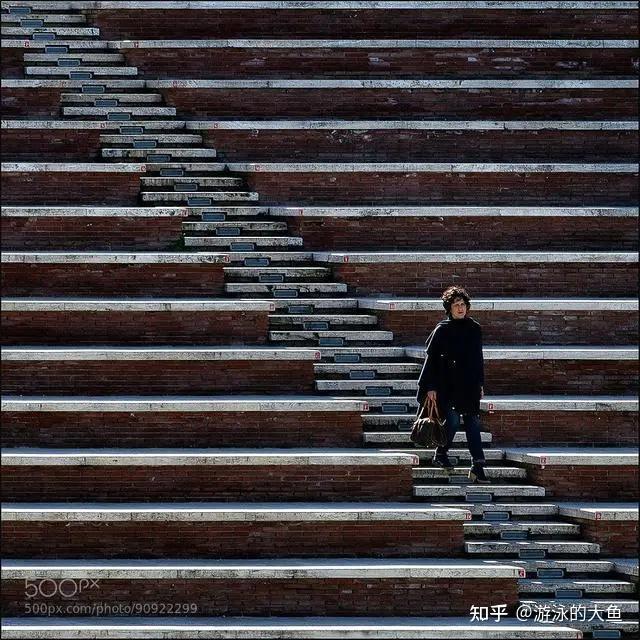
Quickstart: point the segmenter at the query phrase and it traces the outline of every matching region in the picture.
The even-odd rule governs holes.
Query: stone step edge
[[[149,411],[178,412],[264,412],[283,411],[287,412],[310,411],[326,412],[337,411],[368,411],[368,404],[365,400],[325,396],[295,396],[273,395],[265,396],[251,395],[243,396],[216,396],[157,396],[111,396],[107,397],[91,396],[46,397],[2,396],[2,411],[56,411],[145,412]]]
[[[289,503],[257,502],[253,503],[208,501],[204,502],[155,502],[151,505],[144,503],[93,503],[81,502],[59,503],[6,503],[2,505],[2,519],[14,521],[83,521],[87,520],[114,521],[184,520],[197,521],[271,521],[276,520],[299,521],[340,521],[471,520],[470,512],[463,507],[443,507],[436,504],[377,503],[321,502],[293,502]]]
[[[637,449],[626,447],[595,448],[587,447],[565,447],[561,448],[551,447],[542,448],[514,447],[503,447],[506,460],[539,467],[558,466],[637,466],[639,462],[639,455]]]
[[[401,173],[409,172],[422,173],[480,173],[484,174],[507,173],[580,173],[633,174],[638,173],[638,165],[633,163],[504,163],[488,162],[432,163],[424,162],[408,163],[392,162],[386,163],[312,162],[302,163],[266,162],[262,163],[244,162],[217,163],[211,162],[205,168],[211,171],[221,171],[227,169],[232,172],[251,173]],[[120,164],[128,167],[132,163],[89,163],[47,162],[43,163],[31,162],[6,162],[2,164],[2,172],[89,172],[94,167],[106,167],[102,171],[109,171],[109,167]],[[64,107],[65,111],[78,110],[110,111],[147,110],[169,109],[165,107],[139,107],[117,106],[115,107]],[[169,149],[141,150],[150,153],[171,152]],[[135,150],[129,149],[108,149],[107,152],[129,152]],[[136,171],[144,172],[139,163],[134,165]]]
[[[133,637],[122,633],[135,633],[135,637],[157,638],[159,633],[170,634],[172,638],[205,638],[236,639],[265,638],[299,640],[313,638],[397,640],[403,638],[486,640],[512,640],[517,637],[553,639],[571,639],[582,638],[582,633],[574,628],[514,621],[504,622],[469,623],[469,617],[449,618],[422,618],[418,617],[404,618],[342,617],[286,618],[280,617],[258,618],[243,617],[207,618],[167,618],[150,621],[146,618],[77,618],[71,619],[49,617],[45,618],[5,618],[2,623],[4,638],[68,638],[70,632],[77,638],[100,638]]]
[[[1,349],[0,360],[17,362],[34,361],[82,361],[105,360],[114,361],[169,360],[203,360],[226,361],[261,360],[320,360],[321,356],[319,351],[307,348],[249,347],[239,346],[217,347],[113,347],[79,348],[57,347],[9,347]]]
[[[196,121],[177,120],[189,132],[212,130],[344,130],[476,130],[506,131],[517,130],[529,131],[548,130],[569,130],[586,131],[619,130],[637,131],[640,125],[635,121],[616,120],[584,121],[577,120],[571,121],[558,120],[538,121],[506,120],[425,120],[403,119],[394,120],[304,119],[285,119],[255,120],[217,120],[213,119]],[[105,123],[92,120],[35,119],[26,121],[17,119],[6,118],[1,120],[0,129],[99,129],[119,126],[123,123],[109,123],[105,128]],[[151,128],[150,121],[129,121],[128,125],[138,124]],[[110,97],[106,95],[87,95],[87,98]]]
[[[5,468],[24,465],[77,467],[78,466],[191,466],[201,465],[240,466],[284,466],[293,465],[326,466],[417,465],[419,461],[416,455],[378,452],[367,452],[361,449],[284,449],[198,448],[132,449],[128,448],[108,449],[52,449],[51,448],[6,448],[2,450],[3,464]]]
[[[479,578],[496,579],[523,578],[526,572],[520,567],[475,560],[421,559],[388,559],[353,560],[307,559],[243,560],[93,560],[4,560],[2,564],[2,580],[20,580],[34,577],[56,579],[92,578],[97,579],[262,579],[305,578],[323,579],[342,578],[349,579],[404,578],[459,579]]]

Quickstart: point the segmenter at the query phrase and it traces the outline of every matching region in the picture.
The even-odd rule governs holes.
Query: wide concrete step
[[[524,594],[554,593],[558,590],[578,590],[586,594],[634,594],[636,589],[632,582],[621,580],[602,579],[598,580],[590,579],[519,579],[518,586],[519,593]]]
[[[119,53],[67,53],[24,53],[24,60],[25,64],[29,62],[63,64],[68,60],[77,61],[81,63],[86,62],[97,62],[110,63],[123,62],[125,59],[123,55]],[[69,68],[72,65],[68,63]]]
[[[198,204],[202,206],[206,206],[215,202],[254,202],[259,200],[259,194],[247,191],[225,191],[189,192],[170,192],[148,191],[141,193],[141,198],[143,202],[172,203],[185,203],[188,205]],[[208,243],[209,236],[187,236],[184,241],[189,241],[188,246],[206,246],[213,243]],[[147,152],[146,162],[155,162],[153,153]],[[156,150],[156,155],[160,150]]]
[[[164,148],[158,150],[127,148],[103,148],[101,152],[103,158],[146,158],[150,154],[155,154],[168,155],[172,158],[216,158],[216,150],[209,148],[188,148],[179,147],[177,148]]]
[[[314,448],[281,449],[275,448],[173,448],[151,449],[147,448],[95,449],[66,449],[17,447],[3,450],[3,463],[7,468],[33,465],[44,467],[71,466],[90,466],[111,467],[135,465],[159,467],[179,465],[183,466],[212,465],[232,466],[237,465],[256,465],[268,467],[287,465],[412,465],[415,461],[411,455],[388,452],[370,452],[362,449]]]
[[[502,562],[515,565],[525,569],[529,575],[533,575],[538,576],[538,572],[542,571],[543,573],[548,570],[561,571],[565,574],[608,574],[613,570],[614,562],[607,560],[594,560],[585,558],[573,559],[567,559],[547,558],[539,560],[524,560],[516,558],[508,558],[503,560],[493,560],[496,562]]]
[[[600,553],[600,545],[583,541],[563,540],[541,541],[542,540],[521,541],[482,540],[484,541],[469,541],[465,542],[465,549],[468,554],[494,554],[498,555],[511,554],[518,554],[524,550],[532,551],[537,550],[544,550],[547,554],[580,555],[594,555]]]
[[[383,640],[406,638],[418,640],[513,640],[517,638],[555,640],[576,638],[576,631],[570,627],[529,622],[518,622],[511,618],[499,622],[471,623],[469,617],[438,617],[434,618],[414,617],[377,618],[371,617],[342,617],[336,618],[329,617],[295,618],[270,617],[266,618],[238,617],[209,618],[205,617],[155,618],[133,618],[127,617],[101,618],[97,617],[81,618],[5,618],[2,623],[3,636],[9,640],[20,638],[67,639],[72,634],[74,638],[207,638],[247,640],[256,638],[290,640],[302,638],[330,638],[334,640],[360,639]]]
[[[311,340],[334,339],[341,339],[345,341],[361,342],[372,341],[393,341],[393,333],[382,331],[321,331],[302,331],[270,331],[269,336],[270,340],[276,341],[291,341],[293,342]]]
[[[365,374],[371,374],[373,378],[380,375],[396,375],[400,374],[409,376],[420,371],[420,365],[406,362],[392,363],[380,362],[382,363],[352,364],[321,364],[315,367],[316,374],[319,376],[331,375],[348,376],[354,371],[354,377]],[[371,324],[374,324],[377,320],[376,316],[357,316],[372,320]]]
[[[415,419],[415,415],[406,413],[401,413],[395,414],[392,413],[388,414],[367,414],[363,415],[363,423],[367,429],[372,429],[374,428],[382,430],[393,429],[403,431],[410,431]]]
[[[177,114],[175,107],[139,106],[121,106],[107,107],[85,106],[63,106],[62,111],[64,116],[92,116],[107,117],[113,113],[119,113],[130,114],[130,116],[147,117],[173,117]]]
[[[314,315],[307,316],[303,314],[314,314],[315,310],[323,313],[334,312],[345,313],[345,317],[350,313],[357,310],[358,304],[356,298],[339,297],[341,298],[305,298],[304,302],[299,302],[288,300],[276,300],[269,299],[269,302],[275,306],[275,310],[281,314],[277,316],[270,315],[270,319],[274,317],[280,317],[284,318],[295,317],[301,318],[308,317],[312,319],[316,316]]]
[[[265,295],[267,296],[272,295],[276,297],[293,299],[310,295],[320,295],[324,294],[329,295],[347,291],[346,286],[339,283],[313,282],[303,282],[292,281],[281,283],[250,283],[245,282],[235,283],[225,283],[225,291],[231,295],[236,295],[243,294],[247,296]]]
[[[473,516],[485,517],[485,514],[492,514],[496,512],[503,514],[508,514],[510,518],[525,517],[530,518],[544,518],[558,515],[558,508],[557,504],[548,502],[540,503],[512,502],[514,503],[504,502],[497,503],[488,501],[483,503],[465,503],[464,508],[470,511]],[[442,502],[436,504],[452,508],[461,506],[459,502],[452,503]],[[485,457],[489,460],[492,449],[485,450]],[[454,450],[449,450],[449,456],[453,454]],[[420,450],[415,450],[418,455]],[[469,463],[471,459],[468,455]]]
[[[129,521],[134,522],[147,522],[151,520],[168,521],[268,522],[283,521],[311,522],[350,521],[399,521],[426,521],[445,520],[462,521],[466,519],[465,509],[408,503],[390,502],[343,502],[253,502],[186,502],[154,503],[151,507],[146,503],[135,502],[118,504],[85,502],[63,503],[3,503],[2,508],[2,519],[15,522],[42,521],[87,522],[99,520],[105,522]],[[607,568],[611,567],[613,563],[607,562]]]
[[[400,392],[411,392],[416,384],[412,381],[383,379],[375,380],[333,380],[316,380],[316,387],[318,391],[342,393],[346,392],[361,393],[373,386],[385,389],[386,395],[390,395]],[[391,335],[391,339],[393,339],[393,332],[385,332]]]
[[[169,559],[147,560],[113,560],[109,559],[75,560],[26,560],[8,559],[3,561],[2,576],[3,580],[24,580],[48,578],[52,580],[75,579],[85,577],[97,580],[106,579],[187,579],[228,578],[256,580],[358,578],[366,579],[421,578],[441,579],[460,578],[518,578],[520,569],[479,560],[427,558],[409,558],[399,561],[383,559],[277,559],[254,560],[177,560]]]
[[[66,37],[96,37],[100,35],[100,29],[92,27],[61,27],[57,26],[45,27],[32,27],[2,26],[0,33],[3,36],[32,36],[37,33],[55,34],[55,36]]]
[[[420,467],[413,470],[413,476],[415,480],[448,481],[449,477],[459,475],[466,475],[469,467],[454,467],[453,471],[449,473],[445,470],[437,467]],[[525,469],[514,467],[507,467],[497,466],[491,467],[487,466],[484,471],[488,477],[493,480],[526,480],[526,473]],[[488,443],[492,442],[492,434],[484,432],[481,433],[482,441]],[[466,442],[465,431],[456,432],[456,436],[460,435],[460,440]],[[365,432],[365,438],[371,433]]]
[[[224,220],[209,222],[182,222],[182,228],[185,234],[192,232],[199,232],[197,233],[209,232],[215,235],[227,235],[231,236],[248,235],[252,235],[251,232],[275,232],[283,234],[287,231],[286,224],[275,222],[267,222],[263,221],[231,219],[227,218]],[[329,269],[321,267],[313,267],[318,272],[330,273]],[[249,275],[258,267],[248,267],[245,275]]]
[[[222,237],[210,236],[206,237],[198,236],[189,236],[184,238],[185,246],[191,246],[196,247],[205,246],[214,246],[219,247],[231,245],[231,251],[237,250],[241,252],[252,251],[255,249],[248,249],[244,248],[247,244],[256,247],[303,247],[303,239],[299,237],[285,236],[254,236]],[[254,196],[255,194],[245,193],[244,195]],[[250,197],[253,200],[257,198]],[[235,249],[233,245],[237,245]],[[344,289],[346,292],[346,284]]]
[[[21,24],[22,22],[37,21],[43,21],[45,25],[54,24],[84,24],[86,21],[86,16],[82,14],[45,13],[41,12],[35,12],[29,11],[29,13],[1,13],[1,22],[9,24]]]
[[[322,267],[224,267],[225,275],[234,280],[236,284],[245,283],[250,283],[251,281],[266,282],[270,279],[272,283],[285,281],[310,280],[317,280],[326,279],[330,274],[330,270]],[[253,224],[258,226],[263,225],[268,225],[271,223],[245,223],[245,225]],[[253,229],[256,230],[269,230],[271,229]],[[229,226],[234,223],[228,223]]]
[[[418,448],[414,447],[400,448],[394,448],[380,447],[375,450],[397,453],[413,454],[419,458],[421,463],[430,463],[435,453],[435,448]],[[471,464],[471,455],[467,449],[453,448],[448,451],[449,458],[456,458],[458,462],[462,462]],[[503,460],[504,454],[503,450],[494,448],[489,448],[484,450],[486,462],[495,462]],[[370,409],[375,399],[370,397],[361,397],[352,399],[362,401],[366,401]],[[557,506],[554,505],[552,513],[557,514]],[[493,509],[497,508],[495,504],[488,505]],[[482,493],[484,493],[484,487],[489,485],[481,485]],[[466,503],[464,508],[470,508]],[[457,506],[459,509],[460,505],[458,502]],[[477,489],[479,485],[474,485]]]
[[[189,176],[167,177],[141,177],[141,184],[145,187],[169,187],[174,190],[179,185],[183,185],[179,188],[185,188],[194,185],[197,192],[202,187],[219,187],[238,186],[243,184],[243,179],[225,176]],[[203,229],[207,227],[194,226],[185,228],[193,229]],[[185,225],[201,225],[209,223],[185,223]],[[287,223],[281,223],[275,222],[272,224],[279,224],[285,228]],[[157,139],[159,136],[149,136]]]
[[[544,487],[529,485],[501,485],[492,484],[484,485],[471,484],[467,485],[414,485],[414,494],[416,497],[431,498],[435,499],[453,497],[464,497],[471,493],[474,494],[478,493],[489,494],[497,498],[506,497],[516,497],[520,498],[541,497],[545,497],[545,491]]]
[[[119,105],[128,104],[158,104],[163,102],[163,98],[161,94],[157,93],[142,93],[107,92],[100,94],[66,93],[61,94],[61,100],[64,105],[78,104],[91,106],[95,106],[95,100],[117,100]],[[194,134],[189,134],[190,136],[201,139],[201,136]],[[106,141],[105,136],[101,136],[101,140]]]
[[[499,536],[505,532],[523,532],[533,536],[571,536],[580,534],[580,526],[573,524],[555,521],[523,521],[512,520],[505,522],[499,522],[481,521],[464,523],[464,530],[465,536]]]
[[[385,414],[404,414],[414,419],[418,408],[418,404],[413,395],[395,395],[391,396],[376,398],[374,397],[368,398],[370,408],[382,411]]]
[[[420,468],[414,470],[414,479],[430,479],[442,481],[448,484],[449,478],[456,479],[461,473],[466,477],[468,469],[457,469],[449,474],[445,471],[439,468],[429,469]],[[387,445],[390,443],[410,444],[409,434],[399,434],[407,436],[401,440],[392,436],[397,434],[382,432],[365,432],[363,435],[363,441],[367,444],[374,444]],[[453,442],[458,444],[467,442],[465,431],[458,431],[454,436]],[[482,433],[482,442],[485,444],[491,444],[492,440],[491,434]],[[434,472],[433,477],[427,477],[421,473],[428,470]],[[436,475],[436,472],[442,472]],[[499,477],[494,474],[494,477]]]
[[[239,263],[245,266],[256,266],[256,262],[260,262],[264,266],[271,266],[279,264],[285,265],[288,263],[306,263],[307,266],[313,266],[312,259],[312,253],[304,251],[278,251],[277,248],[273,251],[266,251],[257,249],[260,246],[267,248],[263,245],[255,245],[256,249],[248,249],[246,241],[230,238],[232,242],[228,249],[221,249],[219,252],[227,258],[230,264]],[[339,304],[334,298],[329,304]],[[185,238],[185,245],[189,246],[188,242],[190,238]],[[311,301],[305,300],[305,304],[311,304]],[[354,306],[353,302],[349,303],[350,308]]]
[[[91,77],[132,77],[137,76],[139,70],[135,67],[113,66],[103,66],[89,65],[87,66],[76,66],[72,67],[60,66],[29,66],[25,67],[25,75],[30,76],[53,77],[69,77],[69,74],[75,72],[82,72],[91,74]]]
[[[336,314],[295,314],[291,313],[286,315],[274,314],[270,315],[270,326],[287,327],[297,326],[301,328],[304,323],[309,322],[328,322],[330,327],[344,326],[377,325],[378,320],[376,316],[363,315],[359,314],[349,314],[345,313],[340,315]]]
[[[115,144],[130,145],[142,142],[154,142],[161,145],[192,144],[202,144],[202,137],[198,135],[188,134],[180,134],[144,133],[142,134],[115,135],[107,134],[101,134],[100,139],[102,144]],[[146,185],[145,178],[141,178],[141,184]],[[228,184],[239,184],[233,182]]]

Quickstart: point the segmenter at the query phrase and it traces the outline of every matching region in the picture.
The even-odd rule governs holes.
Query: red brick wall
[[[638,328],[637,314],[621,311],[537,311],[533,310],[507,311],[475,310],[472,305],[471,315],[482,324],[484,345],[517,344],[562,345],[635,345]],[[444,318],[444,311],[405,311],[361,310],[366,313],[378,315],[381,329],[393,331],[396,343],[407,345],[423,344],[436,323]]]
[[[3,389],[5,393],[25,395],[165,395],[250,394],[313,394],[315,386],[313,360],[187,361],[147,360],[90,362],[78,360],[63,362],[39,361],[5,362],[3,366]]]
[[[528,476],[531,484],[545,486],[547,498],[565,498],[589,500],[618,501],[637,500],[639,495],[638,484],[638,466],[597,466],[559,465],[547,466],[543,468],[533,465],[527,465]]]
[[[1,66],[1,75],[3,79],[16,78],[24,78],[24,49],[12,47],[3,47],[2,52],[2,56],[0,56]]]
[[[182,223],[185,218],[179,217],[66,217],[2,217],[2,246],[4,250],[97,250],[102,251],[135,250],[166,251],[176,249],[182,242]]]
[[[362,447],[362,420],[360,411],[298,411],[287,412],[272,411],[186,412],[18,412],[5,411],[3,418],[2,441],[6,447],[145,447],[236,447]]]
[[[66,90],[59,88],[13,88],[3,87],[0,92],[3,115],[4,117],[25,116],[33,117],[38,116],[42,116],[59,117],[61,110],[61,93]]]
[[[81,162],[100,161],[100,135],[102,131],[94,129],[2,129],[2,161],[62,162],[67,161],[76,161]]]
[[[533,442],[540,445],[599,446],[638,446],[638,417],[636,412],[630,411],[619,412],[569,411],[501,411],[488,411],[482,414],[482,422],[485,429],[493,434],[493,444],[498,447],[507,445],[530,446]]]
[[[350,295],[374,295],[378,293],[413,296],[439,296],[446,287],[455,284],[465,285],[478,296],[526,296],[539,297],[543,291],[546,297],[627,297],[635,292],[636,264],[550,263],[392,263],[384,264],[359,264],[334,264],[333,274],[336,281],[348,283]]]
[[[259,171],[247,174],[247,185],[250,190],[259,192],[262,204],[321,204],[350,203],[363,205],[372,203],[442,205],[459,203],[467,205],[472,200],[476,206],[501,204],[506,206],[529,205],[553,206],[558,205],[588,206],[593,205],[622,205],[633,206],[637,198],[637,174],[557,173],[459,173],[377,172],[269,173]]]
[[[337,250],[438,250],[447,249],[467,251],[516,250],[547,250],[566,251],[569,243],[572,250],[591,250],[610,251],[613,246],[619,251],[637,251],[637,219],[600,217],[590,218],[560,217],[501,217],[481,218],[453,217],[384,217],[348,218],[291,216],[286,218],[291,235],[303,236],[305,248],[316,251]],[[545,235],[539,233],[542,225],[545,229]]]
[[[528,49],[498,48],[484,49],[476,47],[443,49],[331,48],[280,49],[255,47],[194,49],[159,48],[124,49],[127,63],[139,69],[142,78],[186,78],[327,77],[334,78],[445,77],[458,76],[466,78],[479,77],[574,77],[579,78],[635,75],[637,59],[629,49]]]
[[[605,557],[638,557],[638,521],[579,520],[582,535],[586,540],[600,545],[600,556]]]
[[[25,598],[25,580],[7,580],[3,586],[4,598],[3,615],[24,616],[27,601],[34,607],[104,604],[126,607],[134,603],[159,603],[158,608],[149,612],[142,610],[145,616],[165,616],[169,613],[200,616],[413,616],[417,615],[434,616],[468,615],[471,606],[491,606],[497,602],[507,604],[512,613],[518,601],[517,580],[508,578],[492,579],[466,578],[452,579],[398,578],[373,579],[355,578],[329,579],[307,578],[259,579],[172,579],[99,579],[97,588],[83,590],[72,598],[62,596]],[[42,590],[48,594],[53,587],[46,578]],[[29,583],[38,586],[39,578]],[[198,608],[189,610],[190,604]]]
[[[138,297],[161,295],[167,297],[212,297],[224,295],[224,263],[166,264],[31,264],[7,263],[2,268],[3,288],[5,296],[64,296],[79,297],[105,294]]]
[[[267,10],[143,10],[119,10],[86,11],[91,24],[100,27],[103,39],[155,39],[210,38],[213,32],[216,38],[291,38],[295,37],[318,38],[364,38],[368,37],[397,38],[401,33],[403,38],[508,38],[512,37],[525,38],[634,38],[638,11],[574,10],[523,11],[519,10],[423,10]]]
[[[3,344],[8,345],[44,344],[53,345],[139,345],[150,344],[193,345],[266,344],[269,326],[269,311],[188,311],[144,312],[126,311],[91,312],[55,311],[51,312],[2,312]],[[167,289],[165,293],[171,297],[171,290]]]
[[[180,115],[189,118],[212,117],[246,118],[254,117],[271,118],[276,114],[280,117],[368,118],[487,119],[586,119],[590,120],[611,119],[635,119],[637,115],[637,89],[577,89],[573,90],[561,89],[546,90],[532,89],[333,89],[160,89],[169,105],[176,107]]]
[[[123,466],[8,466],[4,464],[2,472],[3,499],[10,502],[66,502],[82,500],[101,500],[111,502],[138,501],[251,501],[370,501],[387,500],[410,501],[412,497],[411,465],[271,465],[265,466],[235,465]]]
[[[638,386],[638,367],[636,361],[569,360],[546,360],[517,360],[503,361],[489,360],[485,361],[485,389],[488,394],[505,395],[529,395],[534,394],[569,395],[633,395]]]
[[[160,558],[249,558],[384,557],[463,557],[464,545],[462,521],[332,521],[198,522],[163,522],[159,521],[121,522],[9,522],[2,520],[3,557],[8,558]]]
[[[140,173],[102,172],[75,172],[71,174],[64,172],[5,172],[2,176],[2,190],[3,204],[25,205],[30,204],[37,205],[48,204],[52,205],[69,204],[111,205],[132,206],[137,204],[140,188]]]
[[[491,131],[382,129],[334,129],[330,130],[262,129],[240,130],[209,129],[202,131],[206,145],[217,149],[219,161],[242,162],[339,161],[344,162],[494,162],[543,161],[586,162],[609,161],[627,162],[637,149],[637,131],[518,131],[496,130]],[[393,219],[394,224],[401,221]]]

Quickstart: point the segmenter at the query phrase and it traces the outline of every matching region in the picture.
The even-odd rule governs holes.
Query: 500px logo
[[[98,580],[90,579],[72,579],[68,578],[57,580],[48,578],[42,579],[25,579],[25,596],[27,599],[40,598],[51,598],[56,596],[60,596],[64,598],[71,598],[85,591],[96,589],[100,589]]]

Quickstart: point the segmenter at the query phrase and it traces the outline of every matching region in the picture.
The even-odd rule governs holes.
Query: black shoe
[[[468,474],[468,478],[472,483],[485,484],[489,484],[490,481],[485,474],[484,469],[483,463],[474,462]]]
[[[443,454],[437,454],[433,457],[432,462],[433,465],[441,468],[448,472],[454,471],[454,466],[446,453]]]

